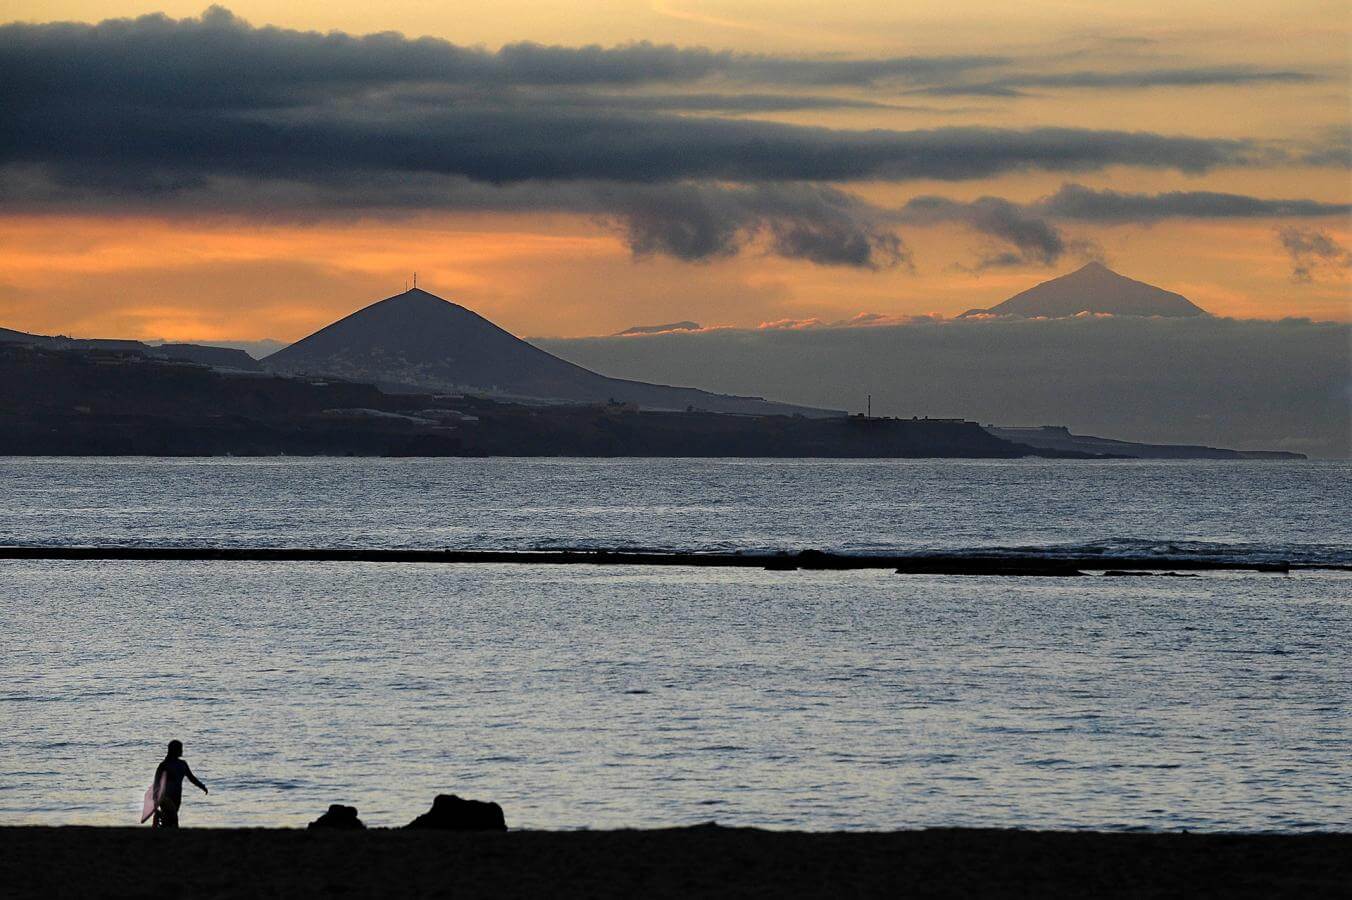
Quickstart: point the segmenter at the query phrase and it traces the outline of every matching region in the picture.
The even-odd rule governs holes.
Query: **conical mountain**
[[[836,411],[797,407],[754,398],[714,394],[696,389],[664,386],[606,377],[552,355],[516,337],[476,313],[418,288],[374,303],[263,359],[263,366],[279,373],[330,376],[391,386],[485,394],[511,398],[579,402],[623,402],[656,409],[695,409],[746,414],[772,414],[839,415]]]
[[[970,310],[961,316],[988,315],[1019,317],[1067,318],[1083,313],[1147,317],[1190,317],[1209,314],[1181,295],[1120,275],[1098,262],[1091,262],[1078,270],[1042,283],[1013,296],[992,308]]]

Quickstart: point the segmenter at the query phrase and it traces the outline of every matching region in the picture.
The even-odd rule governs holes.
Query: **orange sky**
[[[756,242],[735,256],[694,263],[657,255],[635,259],[615,231],[592,214],[416,212],[401,216],[252,217],[211,211],[125,209],[113,202],[72,212],[36,209],[0,213],[0,326],[45,333],[172,340],[294,339],[368,302],[398,292],[414,269],[425,288],[474,308],[520,335],[603,335],[636,324],[692,319],[705,324],[753,325],[778,318],[847,318],[861,312],[950,315],[995,301],[1083,263],[1084,255],[1069,251],[1054,263],[970,271],[992,240],[959,223],[896,226],[914,265],[874,270],[822,265],[772,255]],[[840,109],[756,115],[762,119],[846,129],[914,129],[974,125],[1021,129],[1045,126],[1259,140],[1292,146],[1348,131],[1347,18],[1343,3],[1226,3],[1180,2],[1157,14],[1157,3],[855,3],[828,10],[809,2],[591,2],[546,6],[521,0],[445,5],[400,0],[380,5],[308,2],[231,4],[232,11],[258,25],[355,32],[397,30],[494,48],[517,39],[568,45],[636,40],[824,58],[902,56],[939,53],[1034,55],[1062,73],[1102,64],[1109,69],[1239,65],[1299,69],[1319,77],[1294,83],[1131,89],[1036,88],[1019,97],[923,97],[837,86],[801,90],[929,108],[925,110]],[[1277,233],[1284,226],[1315,230],[1344,248],[1352,245],[1347,216],[1310,218],[1167,219],[1153,224],[1058,222],[1067,239],[1093,246],[1116,271],[1184,294],[1213,313],[1238,317],[1352,320],[1347,260],[1320,259],[1309,280],[1298,281]],[[1352,196],[1346,168],[1285,161],[1240,169],[1221,166],[1200,175],[1125,166],[1074,172],[1015,171],[964,181],[902,180],[835,186],[889,208],[926,193],[967,201],[986,194],[1028,204],[1068,183],[1129,193],[1210,191],[1346,205]],[[93,0],[3,0],[0,21],[94,21],[160,10],[176,17],[200,15],[201,2],[106,3]]]

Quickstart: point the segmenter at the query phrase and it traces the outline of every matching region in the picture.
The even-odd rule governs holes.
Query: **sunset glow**
[[[787,318],[960,314],[1098,257],[1131,276],[1181,292],[1218,316],[1350,320],[1347,67],[1339,3],[1231,4],[1224,25],[1211,21],[1209,3],[1181,3],[1160,15],[1153,4],[1025,4],[1014,12],[996,4],[857,4],[824,16],[817,4],[739,2],[586,3],[586,15],[514,1],[444,10],[406,2],[374,7],[239,3],[229,12],[182,3],[16,2],[8,5],[0,52],[23,116],[23,138],[0,168],[0,326],[45,333],[175,340],[294,340],[335,317],[400,290],[416,269],[422,284],[525,335],[603,335],[640,323],[685,319],[741,327]],[[313,59],[275,85],[250,74],[238,88],[222,82],[208,51],[226,43],[263,55],[277,42]],[[285,159],[314,121],[333,134],[377,120],[388,146],[360,144],[370,159],[328,172],[322,157]],[[113,43],[207,48],[170,82],[151,64],[122,72]],[[120,79],[162,111],[163,135],[132,104],[101,125],[100,79]],[[649,126],[665,135],[634,149],[636,170],[568,148],[571,139],[613,142],[611,127],[646,141]],[[60,95],[45,96],[25,71],[64,52],[102,75],[71,74]],[[806,142],[802,164],[760,163],[728,150],[746,140]],[[240,147],[194,147],[179,119],[238,123]],[[356,57],[331,38],[276,29],[426,35],[449,44],[382,37]],[[833,161],[859,142],[898,143],[893,162]],[[105,23],[93,44],[72,24],[163,12],[169,19]],[[287,142],[249,157],[260,127],[288,129]],[[1057,201],[1074,195],[1097,203],[1088,217]],[[654,152],[673,139],[690,145],[669,163]],[[427,124],[427,148],[394,145]],[[59,114],[79,138],[43,131]],[[955,204],[938,217],[924,204],[933,196]],[[1001,29],[982,27],[998,5]],[[127,129],[111,144],[100,128]],[[327,76],[355,64],[364,74]]]

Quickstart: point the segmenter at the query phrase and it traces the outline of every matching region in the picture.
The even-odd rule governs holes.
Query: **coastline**
[[[1006,897],[1217,897],[1332,896],[1345,889],[1352,872],[1352,834],[1058,832],[947,829],[880,832],[794,832],[706,826],[659,830],[475,833],[401,830],[321,831],[294,829],[183,829],[18,826],[0,827],[0,879],[10,897],[319,896],[688,897],[693,896],[835,897],[845,896]]]
[[[492,564],[715,567],[760,568],[783,571],[810,570],[894,569],[898,574],[1072,576],[1094,571],[1106,574],[1141,574],[1171,570],[1204,571],[1244,571],[1288,574],[1294,570],[1349,570],[1352,566],[1334,563],[1259,562],[1197,556],[1065,556],[1046,553],[982,552],[891,554],[834,553],[816,550],[765,552],[582,550],[483,550],[372,548],[0,545],[0,560],[71,560],[331,562],[368,562],[442,564]]]

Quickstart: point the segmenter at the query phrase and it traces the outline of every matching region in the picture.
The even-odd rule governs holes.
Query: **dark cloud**
[[[712,203],[708,192],[682,192],[662,196],[646,192],[622,202],[623,211],[615,215],[625,230],[627,242],[634,254],[641,257],[661,253],[688,261],[703,260],[732,255],[739,251],[749,224],[755,221],[750,209],[738,202]]]
[[[970,112],[972,108],[960,108],[895,104],[838,96],[807,94],[726,93],[605,93],[585,92],[555,93],[538,99],[554,106],[578,109],[608,109],[630,111],[665,112],[769,113],[806,110],[867,109],[924,113],[928,115],[952,115]]]
[[[911,94],[935,97],[964,97],[968,96],[994,98],[1013,98],[1025,96],[1025,91],[1011,85],[995,82],[973,83],[958,82],[954,83],[932,85],[910,91]]]
[[[1200,172],[1222,165],[1245,165],[1257,150],[1246,141],[1168,136],[1148,133],[1055,128],[1020,130],[969,127],[908,131],[846,131],[743,120],[560,110],[544,106],[501,106],[463,102],[415,114],[387,101],[297,110],[195,111],[170,114],[165,110],[93,101],[73,95],[45,106],[16,109],[0,147],[1,162],[50,165],[60,183],[134,193],[172,189],[209,175],[320,180],[345,171],[354,176],[380,171],[456,175],[497,183],[544,179],[596,179],[649,182],[702,178],[730,181],[969,179],[1028,169],[1075,171],[1122,165]]]
[[[764,235],[769,251],[780,256],[829,265],[844,265],[876,269],[910,263],[910,255],[899,237],[889,231],[879,210],[851,195],[823,186],[798,184],[733,187],[684,184],[637,189],[609,187],[600,190],[599,204],[615,211],[610,216],[622,230],[631,249],[638,257],[659,253],[695,262],[734,254],[749,243]]]
[[[1313,73],[1234,66],[1050,73],[1022,71],[1039,62],[986,54],[911,56],[864,59],[784,57],[639,42],[617,46],[562,47],[526,42],[509,44],[496,51],[430,38],[408,39],[394,32],[360,36],[253,27],[220,6],[210,7],[200,18],[175,20],[161,14],[97,23],[12,24],[0,27],[0,68],[18,66],[16,88],[35,99],[76,90],[114,97],[152,99],[171,92],[182,106],[228,104],[286,104],[315,91],[365,91],[409,83],[473,86],[536,85],[632,86],[693,83],[712,79],[789,86],[848,86],[911,85],[927,93],[1008,96],[1030,87],[1139,88],[1157,86],[1201,86],[1313,80]],[[973,81],[973,75],[990,70],[1000,74]]]
[[[858,406],[870,392],[875,413],[905,416],[960,416],[988,423],[1069,425],[1077,432],[1131,440],[1204,444],[1249,449],[1287,449],[1324,457],[1351,455],[1352,325],[1300,321],[1266,322],[1201,317],[1194,319],[1109,318],[1030,321],[947,321],[832,328],[820,323],[783,323],[757,330],[707,329],[702,332],[649,337],[535,340],[547,350],[609,375],[663,383],[692,383],[691,359],[699,361],[695,386],[711,391],[771,396],[787,402],[834,408]]]
[[[1270,199],[1216,192],[1123,193],[1107,190],[1096,190],[1077,184],[1065,184],[1054,194],[1032,203],[1018,204],[999,197],[982,197],[966,203],[939,196],[918,196],[888,215],[898,223],[923,226],[952,222],[962,224],[994,242],[994,249],[985,250],[972,268],[977,270],[1000,267],[1055,264],[1068,251],[1084,257],[1097,257],[1100,251],[1086,240],[1067,238],[1055,220],[1111,224],[1147,224],[1169,218],[1318,218],[1352,213],[1352,204],[1334,204],[1305,199]],[[1294,259],[1297,280],[1309,280],[1312,267],[1347,257],[1321,232],[1289,228],[1282,230],[1282,240]]]
[[[899,219],[827,184],[867,180],[974,179],[1027,170],[1077,172],[1119,165],[1198,172],[1270,161],[1280,151],[1253,141],[1069,128],[1008,129],[973,127],[850,132],[684,112],[740,113],[875,104],[874,100],[793,93],[794,87],[946,82],[1016,61],[986,56],[899,57],[873,60],[801,59],[639,43],[609,48],[512,44],[495,51],[391,34],[360,36],[253,27],[215,6],[197,20],[154,16],[96,24],[0,25],[0,203],[14,211],[139,210],[281,218],[386,214],[420,210],[560,211],[595,216],[623,234],[634,252],[705,261],[755,246],[780,255],[823,263],[877,268],[909,263],[908,250],[893,230]],[[926,212],[964,221],[997,244],[981,264],[1050,263],[1073,246],[1036,210],[987,197],[975,204]],[[734,82],[769,84],[779,93],[733,93],[721,89]],[[702,81],[720,86],[718,94],[692,89]]]
[[[920,57],[916,56],[870,59],[800,59],[755,55],[735,55],[726,74],[750,81],[791,85],[796,84],[821,86],[834,85],[863,87],[890,82],[931,82],[958,76],[973,71],[1012,63],[1009,57],[982,55]]]
[[[771,221],[770,227],[774,252],[784,257],[801,259],[821,264],[839,264],[878,269],[911,262],[910,254],[899,236],[888,231],[859,229],[848,221],[798,219]]]
[[[16,23],[0,27],[0,66],[14,77],[9,86],[20,96],[36,103],[71,92],[184,108],[291,105],[315,95],[360,93],[402,84],[478,85],[617,85],[700,80],[728,64],[731,54],[641,43],[607,49],[599,47],[554,48],[531,44],[508,45],[496,53],[430,38],[408,39],[394,32],[361,36],[252,27],[220,7],[212,7],[199,19],[174,20],[162,15],[107,21],[94,25],[63,23],[35,25]]]
[[[1052,195],[1031,206],[1032,211],[1055,218],[1108,223],[1125,222],[1148,222],[1169,218],[1263,218],[1322,217],[1352,213],[1352,203],[1325,203],[1307,199],[1266,199],[1243,195],[1202,191],[1149,194],[1097,190],[1074,184],[1066,184]]]
[[[1013,246],[1013,250],[990,252],[982,256],[977,265],[978,269],[1030,264],[1049,266],[1057,262],[1067,250],[1067,241],[1056,226],[1015,204],[999,197],[983,197],[969,203],[963,203],[936,196],[922,196],[911,200],[896,213],[898,220],[904,223],[930,225],[942,222],[959,222],[992,239]]]
[[[410,39],[394,32],[360,36],[253,26],[215,5],[198,18],[172,19],[161,14],[97,23],[9,24],[0,27],[0,68],[14,73],[13,89],[35,101],[73,91],[162,103],[168,94],[182,107],[246,104],[252,106],[301,102],[312,92],[365,92],[404,83],[470,86],[559,85],[626,86],[691,83],[714,78],[751,83],[828,86],[866,86],[882,80],[922,83],[1009,62],[1003,57],[964,55],[849,60],[779,57],[639,42],[616,46],[563,47],[520,42],[492,51],[432,38]]]
[[[912,93],[940,96],[976,96],[1013,97],[1025,95],[1030,88],[1055,89],[1114,89],[1119,90],[1179,87],[1241,86],[1259,83],[1303,83],[1318,80],[1314,73],[1290,70],[1267,70],[1233,66],[1169,69],[1157,68],[1135,71],[1084,71],[1049,73],[1011,73],[991,80],[937,84],[914,89]]]
[[[1336,128],[1326,129],[1314,139],[1305,142],[1294,152],[1290,154],[1292,160],[1303,165],[1323,167],[1352,167],[1352,130],[1345,125]]]
[[[1352,254],[1325,231],[1320,229],[1285,226],[1278,230],[1279,240],[1291,259],[1293,281],[1307,283],[1313,281],[1317,272],[1325,270],[1337,270],[1352,267]]]
[[[347,172],[435,173],[498,182],[538,179],[605,179],[648,182],[703,178],[734,181],[977,178],[1025,168],[1072,171],[1122,165],[1197,171],[1252,162],[1262,150],[1249,142],[1106,130],[957,128],[920,131],[843,131],[759,122],[663,115],[659,112],[569,108],[548,97],[503,92],[512,85],[605,85],[696,80],[723,69],[735,59],[787,81],[802,63],[812,74],[799,81],[871,78],[884,71],[939,73],[989,62],[964,58],[845,61],[783,60],[641,44],[609,49],[512,45],[495,53],[391,34],[358,37],[250,27],[215,7],[199,20],[173,20],[160,16],[86,24],[0,26],[0,97],[8,118],[0,161],[49,165],[56,183],[135,194],[164,194],[215,176],[317,179]]]

